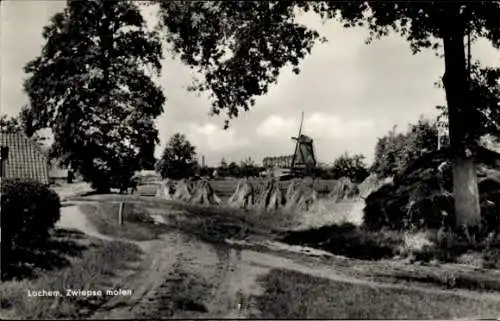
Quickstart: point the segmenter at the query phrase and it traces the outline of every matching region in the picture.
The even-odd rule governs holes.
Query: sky
[[[394,34],[366,45],[368,30],[361,28],[345,29],[339,24],[333,21],[322,22],[318,16],[308,14],[300,17],[298,21],[316,30],[329,40],[326,44],[317,44],[301,64],[301,73],[295,76],[288,67],[283,69],[276,85],[272,86],[268,94],[257,98],[255,107],[231,121],[230,129],[223,130],[224,116],[209,116],[210,102],[207,95],[188,92],[186,88],[190,85],[193,78],[192,70],[167,53],[162,63],[162,75],[157,81],[168,98],[163,113],[157,120],[161,143],[156,149],[156,157],[160,156],[167,141],[175,132],[183,133],[196,147],[199,156],[204,155],[207,165],[218,165],[222,159],[238,162],[249,157],[260,163],[263,157],[293,154],[294,143],[290,138],[298,133],[301,112],[305,112],[303,132],[313,138],[318,161],[328,163],[345,152],[365,154],[368,164],[372,161],[377,137],[382,137],[396,124],[400,130],[406,130],[409,123],[414,122],[422,115],[435,118],[436,113],[435,106],[445,104],[445,92],[434,85],[444,73],[444,61],[429,49],[413,56],[407,43],[398,35]],[[0,50],[0,113],[15,116],[28,99],[22,88],[23,81],[27,76],[23,70],[25,64],[40,54],[44,41],[41,34],[43,28],[55,13],[64,9],[66,1],[18,0],[1,1]],[[488,66],[500,66],[500,51],[494,49],[487,41],[481,40],[472,46],[472,56]],[[157,21],[153,7],[144,13],[146,19],[151,26]]]

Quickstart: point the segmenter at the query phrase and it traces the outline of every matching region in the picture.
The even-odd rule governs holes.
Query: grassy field
[[[220,206],[202,206],[187,204],[181,202],[160,200],[155,198],[150,198],[135,196],[115,195],[111,194],[88,199],[95,200],[90,204],[82,204],[80,208],[85,215],[96,228],[99,233],[113,237],[126,238],[137,241],[150,240],[155,238],[173,228],[195,236],[212,243],[224,242],[225,238],[243,238],[250,233],[269,235],[273,233],[277,236],[281,231],[285,231],[296,224],[296,216],[292,213],[284,210],[272,211],[263,211],[255,209],[243,209]],[[120,200],[125,202],[123,218],[123,226],[117,229],[118,208]],[[155,224],[153,217],[157,217],[163,224]]]
[[[497,318],[500,314],[500,306],[498,301],[481,301],[456,295],[440,293],[428,293],[411,289],[393,289],[373,287],[369,285],[346,283],[312,276],[293,271],[283,270],[273,270],[260,280],[264,285],[265,295],[255,298],[262,314],[258,317],[266,319],[365,319],[440,319],[463,318]]]
[[[148,215],[147,208],[143,205],[131,202],[126,203],[123,210],[123,225],[118,228],[118,221],[119,203],[101,201],[101,202],[90,204],[82,204],[80,208],[87,218],[99,233],[118,238],[125,238],[130,240],[141,241],[156,239],[161,233],[165,232],[165,228],[154,224],[154,220]]]
[[[131,264],[140,260],[141,250],[135,245],[118,241],[104,242],[94,239],[90,240],[86,239],[87,249],[78,256],[70,258],[71,264],[61,269],[40,273],[32,279],[26,279],[2,282],[0,287],[1,319],[76,319],[86,317],[90,312],[110,298],[105,295],[106,289],[128,288],[126,284],[121,284],[121,278],[123,271],[134,269]],[[101,290],[105,293],[101,296],[67,296],[66,289]],[[29,291],[43,291],[59,291],[59,296],[30,296]]]

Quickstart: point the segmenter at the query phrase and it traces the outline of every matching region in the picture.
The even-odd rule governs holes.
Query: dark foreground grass
[[[118,220],[119,204],[103,201],[91,204],[82,204],[80,208],[92,225],[96,228],[99,233],[109,236],[131,240],[142,241],[156,239],[161,233],[165,232],[165,228],[154,224],[154,220],[149,216],[146,207],[140,204],[130,203],[125,204],[123,212],[123,226],[118,226]]]
[[[59,269],[70,264],[71,258],[80,256],[83,251],[88,247],[81,241],[84,237],[83,233],[78,231],[58,228],[51,231],[48,238],[28,243],[23,246],[17,246],[10,250],[8,255],[3,256],[1,262],[1,275],[3,281],[17,279],[35,278],[37,274],[47,271]]]
[[[497,318],[500,314],[500,301],[483,301],[447,293],[433,293],[423,292],[416,289],[379,288],[368,285],[341,282],[320,278],[297,272],[285,270],[273,270],[259,280],[264,284],[265,292],[262,296],[256,298],[261,318],[269,319],[431,319],[472,318]]]
[[[399,248],[403,242],[403,237],[401,233],[386,231],[367,231],[349,223],[339,225],[325,226],[317,229],[289,232],[285,233],[281,241],[289,244],[307,246],[321,249],[337,255],[341,255],[346,257],[367,260],[377,260],[385,258],[391,258],[398,254]]]
[[[107,289],[127,288],[127,284],[120,284],[119,273],[130,268],[130,262],[140,261],[141,250],[135,245],[128,243],[116,241],[104,243],[96,241],[79,259],[75,259],[71,265],[62,269],[46,273],[38,278],[30,280],[3,282],[0,286],[0,297],[2,318],[7,319],[75,319],[87,317],[89,313],[105,302],[110,298],[105,295]],[[82,296],[66,296],[66,289],[100,290],[104,292],[103,296],[86,297]],[[36,290],[59,291],[60,296],[33,297],[28,295],[28,290],[32,291]]]
[[[185,211],[185,220],[176,227],[184,232],[198,237],[202,240],[211,243],[223,243],[227,239],[233,239],[242,240],[247,239],[248,236],[265,235],[269,238],[274,238],[281,231],[294,224],[295,217],[292,213],[280,210],[276,211],[263,211],[255,209],[245,209],[217,206],[205,206],[185,205],[183,211]]]

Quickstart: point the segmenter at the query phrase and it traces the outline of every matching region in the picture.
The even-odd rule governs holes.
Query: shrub
[[[1,181],[1,223],[3,230],[2,247],[8,250],[14,246],[26,246],[47,237],[49,231],[60,218],[60,209],[61,205],[58,195],[46,186],[38,182],[15,179],[6,179]]]
[[[384,227],[409,230],[416,229],[438,229],[444,227],[453,228],[455,223],[452,175],[448,152],[444,149],[437,152],[430,153],[421,157],[411,164],[402,172],[394,178],[393,184],[388,184],[366,197],[366,206],[364,212],[364,222],[367,227],[374,230]],[[480,181],[479,186],[481,213],[483,221],[482,229],[476,232],[484,236],[491,232],[498,232],[500,223],[500,182],[493,178],[487,177]],[[487,165],[487,155],[481,150],[477,150],[477,163],[482,166]]]

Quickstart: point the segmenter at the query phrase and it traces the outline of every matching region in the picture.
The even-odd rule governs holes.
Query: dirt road
[[[312,260],[305,260],[306,256],[328,256],[325,252],[284,245],[263,242],[256,244],[241,242],[227,242],[223,244],[214,244],[205,242],[196,237],[172,229],[157,240],[132,242],[141,247],[144,252],[144,258],[136,272],[125,276],[121,283],[133,292],[131,296],[115,296],[91,316],[96,319],[112,319],[177,318],[186,319],[209,318],[219,319],[260,318],[262,314],[255,299],[264,293],[264,285],[260,284],[260,277],[266,275],[273,269],[289,270],[299,272],[314,277],[353,284],[360,284],[379,289],[406,289],[408,285],[377,282],[360,276],[365,268],[363,264],[357,265],[333,265]],[[85,216],[78,208],[78,203],[62,208],[61,220],[57,224],[62,227],[78,229],[87,234],[107,240],[113,239],[101,234],[88,222]],[[500,304],[500,295],[460,290],[447,290],[436,287],[422,286],[411,287],[423,294],[442,294],[474,300],[479,299]],[[280,251],[294,252],[303,259],[295,259],[276,253]],[[372,270],[388,268],[379,263],[365,263]]]
[[[263,294],[264,288],[259,282],[259,276],[264,276],[273,269],[285,269],[299,272],[315,277],[354,284],[359,284],[382,289],[406,289],[405,285],[383,283],[348,275],[334,266],[318,263],[314,264],[302,262],[270,253],[249,249],[240,249],[229,246],[208,244],[178,232],[171,232],[164,235],[163,239],[150,242],[140,242],[144,250],[149,253],[143,264],[143,271],[131,276],[127,284],[134,292],[132,297],[117,297],[99,310],[93,317],[109,319],[138,318],[178,318],[187,319],[210,318],[220,319],[261,318],[261,313],[257,306],[256,297]],[[411,288],[424,294],[442,294],[474,300],[479,299],[500,304],[500,297],[495,294],[479,293],[462,290],[448,290],[431,287],[420,286]]]
[[[105,240],[112,240],[112,238],[102,234],[98,232],[94,226],[90,223],[86,217],[79,208],[80,203],[76,202],[71,204],[65,204],[61,209],[61,215],[60,220],[56,223],[56,227],[64,228],[69,229],[75,229],[80,231],[90,236],[98,238]]]

